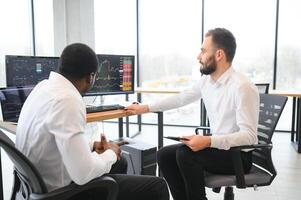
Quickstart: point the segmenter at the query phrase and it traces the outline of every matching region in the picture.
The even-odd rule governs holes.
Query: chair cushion
[[[226,186],[235,186],[236,184],[236,176],[234,175],[223,175],[213,174],[206,172],[205,177],[205,183],[206,187],[212,188]],[[265,184],[269,183],[272,177],[272,175],[265,171],[261,169],[254,166],[253,166],[249,174],[245,174],[245,182],[247,186],[249,186]]]

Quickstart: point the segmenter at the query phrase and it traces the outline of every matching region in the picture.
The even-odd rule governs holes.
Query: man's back
[[[51,80],[44,80],[36,86],[29,96],[22,109],[19,120],[17,131],[16,147],[22,151],[34,164],[42,175],[47,186],[51,189],[58,186],[63,186],[69,184],[71,180],[62,161],[62,157],[60,153],[55,139],[62,131],[62,127],[66,126],[66,129],[75,129],[74,135],[80,130],[84,128],[84,123],[79,121],[72,127],[69,125],[60,123],[65,123],[65,121],[53,116],[70,117],[70,120],[75,119],[82,119],[81,121],[85,120],[84,105],[82,104],[80,94],[75,90],[59,82]],[[64,106],[71,105],[70,104],[78,108],[74,108],[75,113],[66,113]],[[62,134],[60,137],[71,137],[73,136],[69,134]]]
[[[97,76],[98,68],[98,62],[96,54],[91,48],[84,44],[80,43],[74,43],[66,47],[61,54],[58,69],[58,73],[51,72],[48,80],[38,84],[25,103],[22,109],[17,130],[16,146],[31,160],[40,173],[46,184],[48,191],[52,191],[68,184],[72,181],[78,185],[82,185],[104,174],[113,177],[118,185],[118,199],[145,200],[168,200],[169,198],[167,185],[163,179],[158,177],[144,176],[128,176],[119,173],[126,172],[126,164],[121,159],[117,161],[121,156],[121,151],[119,145],[113,142],[107,142],[104,135],[101,142],[95,141],[90,147],[83,134],[86,123],[86,115],[85,106],[81,94],[86,93],[93,85]],[[95,190],[81,194],[75,199],[98,199],[106,196],[105,192],[101,189],[95,188]],[[101,187],[96,184],[95,187]]]

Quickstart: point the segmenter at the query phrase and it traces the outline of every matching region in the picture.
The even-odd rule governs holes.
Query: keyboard
[[[87,113],[91,113],[100,112],[113,110],[124,109],[125,107],[118,104],[112,104],[110,105],[90,105],[86,106],[86,111]]]

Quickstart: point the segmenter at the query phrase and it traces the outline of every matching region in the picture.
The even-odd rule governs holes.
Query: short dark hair
[[[228,30],[224,28],[217,28],[209,30],[206,34],[206,37],[212,36],[212,40],[218,49],[219,48],[223,49],[226,55],[226,59],[228,62],[232,62],[233,59],[236,51],[236,40],[232,33]]]
[[[93,72],[96,72],[98,68],[98,60],[96,55],[94,51],[88,46],[84,44],[80,43],[73,43],[75,44],[68,45],[63,51],[61,55],[59,60],[58,73],[62,74],[64,76],[69,78],[80,79]]]

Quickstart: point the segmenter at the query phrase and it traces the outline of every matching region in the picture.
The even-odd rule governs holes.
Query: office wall
[[[36,55],[39,56],[54,56],[54,15],[53,0],[35,0],[33,1],[34,7],[34,17],[33,15],[35,26],[35,47]]]
[[[54,26],[54,49],[55,55],[59,56],[66,45],[77,42],[81,42],[86,44],[94,49],[95,45],[94,26],[94,0],[53,0],[53,18]]]
[[[136,31],[137,33],[136,20],[136,0],[95,0],[94,3],[94,10],[95,32],[95,49],[97,53],[102,54],[116,54],[120,55],[124,54],[135,55],[136,53],[137,38]]]

